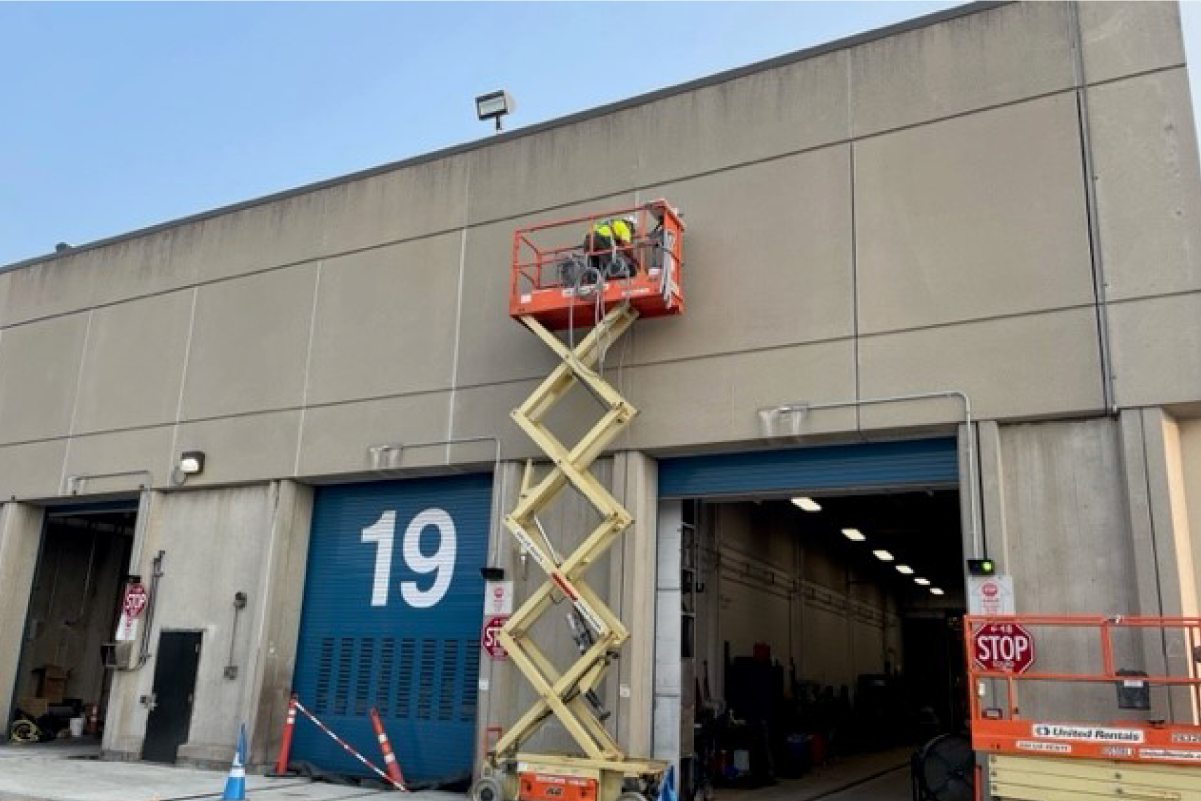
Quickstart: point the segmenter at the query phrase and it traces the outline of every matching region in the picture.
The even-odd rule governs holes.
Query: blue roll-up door
[[[377,708],[406,779],[419,782],[465,779],[471,772],[478,693],[479,635],[482,622],[483,580],[478,569],[485,564],[490,513],[491,476],[473,475],[320,488],[315,500],[294,686],[299,698],[322,722],[376,764],[383,765],[369,719],[369,708]],[[310,763],[326,771],[367,776],[371,773],[301,715],[296,724],[291,761]]]
[[[758,451],[662,459],[659,463],[659,492],[663,498],[683,498],[777,492],[824,491],[921,488],[955,486],[958,480],[958,460],[956,440],[952,437],[920,440]]]

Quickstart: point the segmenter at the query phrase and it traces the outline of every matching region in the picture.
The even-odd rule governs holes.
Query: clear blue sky
[[[948,2],[761,3],[0,3],[0,212],[0,265],[49,252],[59,240],[79,244],[268,193],[479,138],[490,133],[474,116],[473,96],[503,86],[515,94],[517,109],[508,126],[519,127],[956,5]],[[1193,11],[1186,8],[1187,39],[1194,39]]]

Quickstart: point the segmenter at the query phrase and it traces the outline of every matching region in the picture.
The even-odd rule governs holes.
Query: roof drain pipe
[[[858,408],[864,406],[943,398],[958,398],[963,404],[963,420],[966,430],[966,443],[967,477],[969,504],[969,528],[973,550],[973,558],[985,558],[988,552],[978,520],[979,495],[971,402],[969,396],[961,391],[940,391],[934,392],[825,403],[798,403],[762,408],[758,410],[763,437],[774,437],[774,420],[781,415],[789,415],[792,436],[799,436],[800,421],[806,413],[813,411],[847,408]],[[856,419],[856,430],[862,435],[858,413]]]
[[[1103,404],[1107,413],[1114,416],[1118,414],[1108,313],[1107,284],[1104,268],[1096,188],[1097,177],[1095,170],[1088,101],[1088,87],[1085,72],[1082,35],[1078,2],[1068,2],[1066,7],[1072,57],[1073,78],[1080,137],[1090,255],[1102,376]]]

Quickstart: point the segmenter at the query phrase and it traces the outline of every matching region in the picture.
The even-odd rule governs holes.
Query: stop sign
[[[502,660],[507,658],[507,653],[499,639],[500,630],[508,620],[509,615],[495,615],[485,618],[481,635],[481,647],[493,660]]]
[[[122,607],[122,612],[130,618],[137,618],[146,606],[148,602],[148,597],[145,587],[140,583],[132,583],[127,586],[123,600]]]
[[[986,671],[1004,672],[1020,674],[1026,672],[1034,662],[1035,655],[1033,638],[1025,628],[1015,623],[987,623],[974,632],[972,639],[972,650],[975,661]]]

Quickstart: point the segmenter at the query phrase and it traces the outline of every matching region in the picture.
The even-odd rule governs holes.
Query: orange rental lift
[[[602,702],[597,693],[605,673],[629,637],[629,630],[588,584],[586,571],[634,521],[628,510],[591,474],[590,466],[638,413],[597,370],[607,348],[639,318],[683,313],[681,279],[684,227],[678,212],[661,199],[643,205],[519,229],[513,235],[509,314],[528,328],[559,358],[559,363],[511,416],[547,457],[549,470],[527,463],[517,504],[504,518],[505,526],[546,577],[502,627],[499,638],[510,658],[536,691],[536,703],[488,750],[483,774],[470,791],[474,801],[646,801],[657,793],[667,763],[626,755],[603,725]],[[569,485],[596,507],[601,521],[570,554],[558,554],[538,516]],[[543,422],[554,405],[580,384],[605,408],[596,424],[573,446],[560,442]],[[579,657],[565,671],[557,668],[530,635],[536,621],[550,610],[565,610]],[[552,716],[571,737],[578,754],[526,753],[519,749]],[[635,234],[629,242],[604,242],[587,237],[595,226],[619,219],[632,221]],[[567,343],[553,332],[568,328]],[[574,329],[591,329],[578,339]]]

